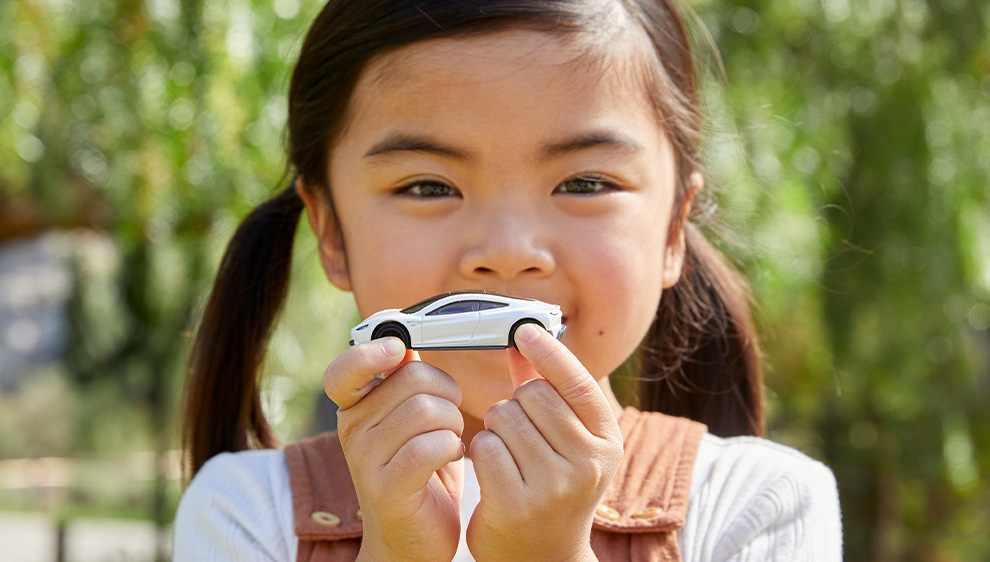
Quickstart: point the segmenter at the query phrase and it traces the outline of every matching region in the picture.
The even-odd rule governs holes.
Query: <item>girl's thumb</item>
[[[400,363],[393,369],[383,374],[386,376],[394,372],[400,368],[404,365],[412,361],[421,361],[419,353],[415,350],[407,349],[404,357]]]

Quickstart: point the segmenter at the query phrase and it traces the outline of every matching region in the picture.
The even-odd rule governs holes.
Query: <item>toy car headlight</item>
[[[363,324],[354,328],[354,331],[360,331],[368,328],[368,324],[366,323],[364,324]]]

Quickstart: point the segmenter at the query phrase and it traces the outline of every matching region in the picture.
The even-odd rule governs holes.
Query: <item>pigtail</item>
[[[709,432],[719,436],[764,435],[763,393],[761,355],[750,309],[751,296],[747,283],[720,252],[711,245],[696,226],[685,223],[686,254],[680,281],[663,293],[655,321],[647,335],[639,356],[640,368],[639,407],[645,410],[658,411],[699,421],[708,425]]]
[[[258,383],[258,373],[274,323],[284,303],[289,281],[292,246],[303,203],[292,186],[251,212],[236,231],[225,252],[199,328],[189,364],[185,400],[183,446],[188,455],[189,477],[193,476],[208,459],[222,452],[243,450],[253,447],[273,448],[281,445],[262,412]]]

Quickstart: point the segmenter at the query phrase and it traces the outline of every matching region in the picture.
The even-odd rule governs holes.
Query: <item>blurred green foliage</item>
[[[989,560],[990,551],[990,251],[990,4],[976,0],[762,0],[750,1],[700,0],[691,4],[721,55],[722,72],[701,28],[695,27],[705,83],[709,183],[729,235],[719,244],[745,268],[753,284],[766,351],[770,437],[801,449],[833,467],[841,490],[847,560]],[[0,456],[81,455],[175,448],[179,393],[189,338],[225,242],[246,212],[286,182],[283,137],[288,77],[303,34],[321,5],[313,0],[89,0],[16,0],[0,3],[0,220],[8,237],[43,229],[84,227],[107,234],[117,255],[96,265],[76,259],[68,360],[26,381],[16,396],[0,396],[0,431]],[[345,344],[342,330],[354,319],[353,304],[322,280],[311,234],[303,227],[297,245],[290,303],[273,342],[265,402],[283,440],[311,433],[322,368]],[[161,481],[149,491],[148,512],[163,524],[171,515]],[[38,419],[38,409],[62,412],[46,423]]]
[[[751,273],[765,328],[772,436],[820,456],[834,469],[841,488],[847,557],[854,560],[990,560],[990,490],[987,486],[990,431],[990,233],[990,6],[983,1],[775,1],[737,3],[704,2],[696,7],[723,55],[728,84],[718,102],[734,127],[715,132],[710,161],[715,182],[725,187],[726,215],[746,242],[737,254]]]

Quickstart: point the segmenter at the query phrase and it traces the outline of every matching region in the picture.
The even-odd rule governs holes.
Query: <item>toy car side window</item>
[[[486,301],[479,301],[479,310],[481,311],[494,309],[508,306],[507,303],[501,303]]]
[[[473,312],[478,310],[479,301],[462,301],[448,304],[428,313],[427,316],[456,314],[460,313]]]

